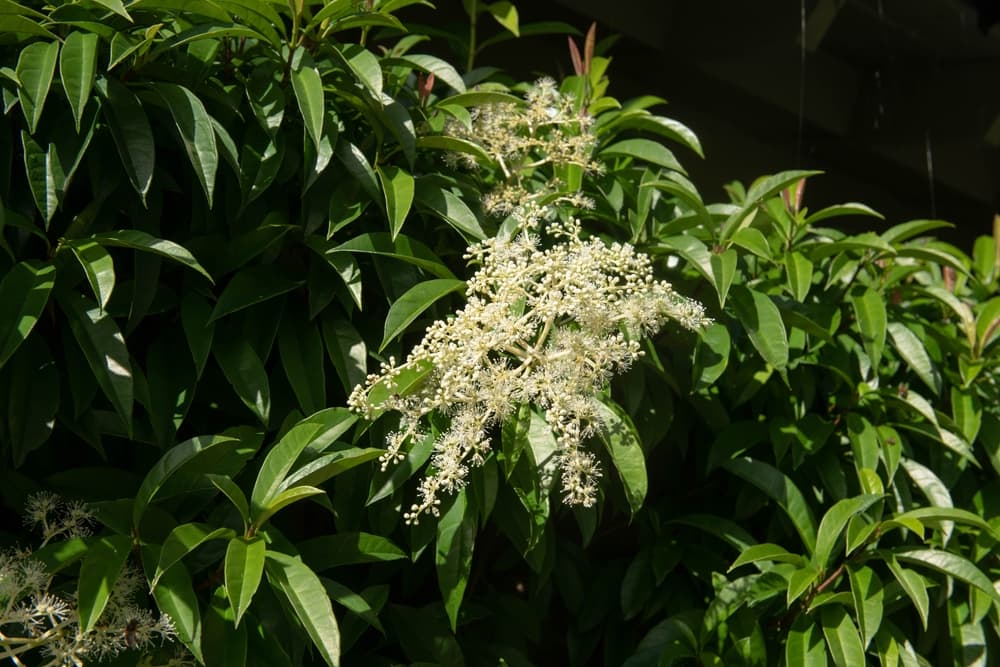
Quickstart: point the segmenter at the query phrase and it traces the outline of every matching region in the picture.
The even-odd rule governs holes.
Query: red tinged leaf
[[[569,48],[575,74],[579,76],[583,73],[584,67],[578,47],[571,36],[567,36]]]

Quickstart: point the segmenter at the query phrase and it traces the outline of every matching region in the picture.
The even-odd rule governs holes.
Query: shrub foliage
[[[669,145],[693,159],[702,149],[690,129],[654,111],[658,97],[620,102],[607,95],[607,58],[591,33],[569,42],[574,74],[561,82],[519,82],[474,62],[482,47],[526,34],[577,32],[564,24],[521,25],[510,2],[462,2],[472,29],[453,34],[405,20],[424,0],[213,0],[161,2],[92,0],[68,3],[5,3],[0,14],[1,151],[0,168],[0,445],[4,503],[11,513],[29,501],[47,534],[34,554],[7,552],[0,575],[2,659],[37,651],[55,665],[101,657],[120,664],[293,665],[828,665],[986,665],[1000,653],[1000,295],[1000,233],[976,240],[971,256],[931,235],[948,223],[921,219],[891,226],[857,202],[811,211],[804,204],[808,171],[787,172],[728,187],[728,202],[706,203]],[[469,246],[574,226],[579,218],[585,243],[651,257],[656,278],[706,305],[711,324],[620,327],[622,361],[595,367],[569,427],[558,396],[506,405],[476,430],[475,463],[460,484],[442,485],[432,511],[410,526],[403,517],[447,462],[435,448],[470,411],[419,411],[414,404],[442,398],[425,384],[445,353],[368,380],[368,373],[406,358],[425,326],[462,308]],[[554,314],[509,354],[528,363],[556,324],[568,349],[585,347],[603,303],[592,303],[584,320]],[[84,501],[96,520],[89,534],[49,527],[38,491]],[[587,441],[588,502],[564,507],[567,432]],[[137,641],[139,620],[165,614],[185,655]],[[140,575],[150,594],[123,613],[115,584]],[[44,606],[46,628],[73,628],[76,643],[58,649],[35,616]],[[353,388],[368,382],[366,418],[346,408]],[[839,232],[841,220],[862,221],[875,231]],[[87,636],[119,639],[88,655]],[[399,437],[399,405],[416,411]],[[524,275],[542,284],[548,273],[526,266]],[[31,537],[12,530],[5,540],[28,545]]]

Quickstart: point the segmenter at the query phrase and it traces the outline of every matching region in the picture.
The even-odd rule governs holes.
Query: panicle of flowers
[[[595,401],[598,393],[612,376],[625,370],[641,355],[639,339],[657,332],[669,319],[695,330],[709,323],[700,304],[676,293],[668,283],[654,278],[650,259],[625,243],[606,244],[598,238],[583,239],[578,220],[551,223],[544,232],[553,242],[544,247],[540,235],[526,230],[513,237],[495,237],[470,247],[466,256],[480,267],[467,283],[467,305],[448,319],[435,321],[402,365],[392,359],[351,393],[349,407],[370,418],[386,410],[400,414],[400,428],[388,437],[386,453],[381,458],[383,469],[404,457],[407,444],[428,436],[428,416],[435,412],[450,418],[450,425],[434,439],[430,470],[419,485],[419,499],[404,516],[413,523],[424,512],[437,515],[441,495],[463,488],[470,468],[481,464],[490,451],[489,429],[509,418],[518,406],[527,403],[542,414],[555,435],[564,502],[588,507],[595,501],[600,470],[596,457],[585,448],[585,441],[602,427]],[[421,382],[408,383],[423,373]]]
[[[530,182],[532,174],[545,165],[575,165],[589,172],[599,172],[602,166],[592,158],[596,142],[591,115],[577,112],[572,95],[561,94],[552,78],[542,78],[526,92],[524,105],[509,103],[483,105],[472,110],[469,125],[451,118],[443,130],[446,134],[467,140],[480,146],[500,168],[505,182],[484,197],[484,207],[491,215],[512,215],[522,227],[535,227],[555,203],[566,203],[577,208],[593,208],[593,202],[579,194],[566,194],[557,188],[558,183],[547,173],[544,178]],[[464,153],[452,153],[450,159],[474,168],[477,164],[471,155]],[[562,202],[552,201],[561,197],[567,199]]]
[[[29,549],[8,549],[0,554],[0,660],[9,659],[13,665],[36,664],[48,667],[84,665],[114,656],[127,649],[147,650],[175,639],[174,625],[166,615],[155,617],[147,608],[137,605],[136,600],[145,594],[145,580],[136,568],[127,565],[116,581],[100,618],[91,630],[84,632],[81,626],[76,600],[52,592],[52,576]],[[53,494],[44,492],[30,496],[26,504],[26,524],[41,531],[44,544],[57,537],[69,538],[87,535],[94,518],[84,503],[67,501]],[[179,656],[171,659],[173,665],[194,664]]]

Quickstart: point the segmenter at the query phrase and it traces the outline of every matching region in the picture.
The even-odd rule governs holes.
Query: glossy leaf
[[[902,549],[894,551],[894,556],[899,560],[925,567],[955,578],[977,588],[985,593],[995,601],[1000,603],[1000,593],[995,589],[991,580],[975,565],[958,554],[942,550],[914,548],[912,549]]]
[[[834,665],[838,667],[854,667],[865,664],[864,649],[856,627],[842,607],[833,605],[823,607],[820,613],[820,621]]]
[[[78,134],[80,130],[84,109],[90,97],[91,90],[96,77],[97,53],[98,38],[96,34],[73,30],[64,40],[59,58],[59,69],[61,82],[68,102],[72,110]]]
[[[165,239],[155,237],[143,231],[131,229],[125,229],[112,232],[94,234],[89,238],[103,246],[120,247],[151,253],[183,265],[199,273],[211,281],[213,280],[209,274],[189,251],[181,245]]]
[[[848,573],[855,611],[861,633],[863,647],[867,648],[877,633],[881,625],[884,611],[884,591],[879,577],[871,567],[863,566],[849,568]]]
[[[132,514],[132,521],[133,529],[137,532],[141,521],[149,504],[164,485],[169,481],[171,477],[183,467],[193,461],[199,456],[214,448],[237,442],[236,438],[221,436],[199,436],[187,440],[175,446],[166,452],[148,472],[135,496]]]
[[[266,555],[265,567],[269,578],[273,585],[281,591],[324,660],[331,667],[337,667],[340,663],[341,642],[340,631],[330,600],[321,582],[312,570],[302,563],[300,558],[269,550]]]
[[[931,360],[922,342],[910,329],[900,322],[888,322],[887,329],[893,346],[914,372],[936,395],[940,394],[942,386],[941,375]]]
[[[380,352],[391,342],[403,333],[412,322],[436,302],[448,294],[464,290],[465,282],[460,280],[448,279],[433,279],[415,285],[393,302],[385,319],[383,337],[379,350]]]
[[[877,372],[885,344],[887,328],[887,318],[885,304],[880,294],[870,288],[866,288],[858,292],[854,293],[850,298],[864,348],[870,358],[873,370]]]
[[[914,604],[925,630],[927,629],[929,610],[929,600],[925,581],[917,572],[901,567],[894,554],[888,554],[885,558],[885,562],[902,589]]]
[[[208,524],[198,523],[185,523],[174,528],[164,541],[159,556],[154,575],[150,582],[150,590],[155,589],[163,574],[183,558],[206,542],[217,539],[230,539],[236,535],[232,529],[222,527],[214,528]]]
[[[648,483],[644,452],[634,425],[626,413],[617,405],[611,402],[596,401],[592,404],[604,425],[599,432],[599,436],[609,454],[622,482],[631,512],[633,516],[642,506],[648,491]]]
[[[202,623],[199,603],[190,574],[182,563],[178,563],[161,575],[160,584],[152,592],[157,607],[169,616],[174,625],[178,638],[198,661],[203,660],[201,643],[202,639]],[[159,559],[152,546],[144,545],[141,550],[144,565],[148,568]]]
[[[279,296],[300,286],[301,282],[290,278],[275,265],[256,265],[242,270],[232,277],[220,295],[209,321],[209,323],[243,309]]]
[[[658,142],[647,139],[626,139],[615,143],[602,149],[599,154],[602,157],[626,157],[640,160],[683,173],[687,173],[670,150]]]
[[[788,337],[780,312],[770,297],[756,290],[739,285],[733,288],[731,295],[733,307],[736,315],[742,324],[754,346],[766,362],[776,369],[782,369],[787,365],[789,356]]]
[[[742,565],[764,561],[771,561],[795,564],[800,566],[804,564],[804,559],[801,555],[788,552],[785,548],[773,543],[764,543],[750,546],[743,550],[740,555],[727,570],[729,572]]]
[[[149,122],[141,104],[132,92],[115,78],[98,78],[96,88],[107,103],[101,106],[128,178],[144,203],[151,183],[155,164],[155,144]]]
[[[478,220],[463,200],[449,190],[441,188],[423,179],[418,179],[415,192],[415,200],[429,209],[465,236],[474,240],[481,240],[486,238],[486,234],[483,230]]]
[[[303,560],[318,572],[341,566],[365,563],[394,561],[407,558],[406,553],[387,538],[373,534],[361,532],[354,532],[320,536],[302,542],[299,546]]]
[[[724,463],[725,468],[755,486],[775,501],[785,512],[791,520],[803,543],[810,552],[814,552],[816,544],[816,522],[806,500],[793,481],[777,469],[764,462],[753,460],[747,456]]]
[[[85,633],[93,629],[98,622],[110,598],[115,583],[119,577],[131,551],[132,543],[130,536],[126,535],[101,536],[90,544],[80,567],[77,596],[80,630]]]
[[[334,367],[341,381],[344,390],[349,393],[354,387],[364,382],[367,375],[367,349],[364,341],[349,320],[338,318],[324,318],[322,325],[322,335],[327,355]]]
[[[799,617],[789,630],[785,645],[785,663],[787,667],[826,667],[828,663],[827,654],[820,626],[811,619],[806,617]]]
[[[324,117],[324,94],[321,78],[318,70],[313,66],[303,64],[300,68],[291,70],[290,76],[293,90],[305,128],[314,145],[319,150],[321,145]]]
[[[216,339],[212,348],[213,354],[228,381],[244,404],[255,414],[262,424],[266,425],[269,421],[271,402],[269,380],[263,364],[251,345],[245,339]]]
[[[106,306],[115,285],[115,275],[114,266],[111,256],[97,243],[91,240],[67,244],[83,269],[88,281],[102,311]]]
[[[456,628],[458,614],[470,575],[473,551],[477,527],[476,513],[469,508],[464,489],[456,494],[452,505],[441,517],[437,524],[437,534],[435,556],[438,583],[452,630]]]
[[[55,71],[60,47],[59,41],[35,41],[20,50],[15,72],[22,85],[18,89],[18,98],[28,126],[29,133],[35,134],[49,91]]]
[[[278,342],[282,365],[298,402],[304,413],[309,415],[326,407],[326,384],[324,368],[324,352],[319,327],[315,324],[285,317],[279,329]]]
[[[407,172],[396,166],[377,167],[376,171],[380,179],[385,197],[386,208],[392,239],[396,239],[403,225],[413,203],[415,188],[414,189],[415,179]]]
[[[260,536],[251,538],[236,537],[229,541],[224,562],[224,579],[227,596],[234,611],[234,624],[238,626],[260,584],[263,575],[266,549],[266,541]]]
[[[212,120],[200,99],[187,88],[174,84],[158,82],[153,84],[153,88],[165,102],[173,118],[186,152],[206,196],[209,208],[213,206],[213,197],[218,166],[218,150]]]
[[[98,384],[128,429],[131,425],[134,388],[130,357],[123,335],[114,321],[108,313],[78,293],[59,294],[59,302],[67,315],[72,332],[91,369]]]
[[[258,473],[251,496],[251,515],[257,522],[257,517],[269,507],[280,492],[281,484],[301,454],[324,426],[320,423],[307,419],[293,426],[269,451]],[[340,421],[350,420],[353,424],[352,415],[340,415]]]
[[[428,74],[434,74],[435,78],[445,83],[459,93],[464,93],[466,89],[465,83],[455,68],[447,62],[435,56],[423,54],[407,54],[403,56],[386,58],[382,60],[383,66],[396,65],[406,65],[420,70]]]
[[[16,264],[9,270],[0,282],[0,368],[4,365],[32,331],[47,303],[56,278],[56,268],[51,264],[28,260]]]

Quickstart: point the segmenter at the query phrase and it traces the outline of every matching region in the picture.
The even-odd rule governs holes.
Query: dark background
[[[522,21],[561,20],[585,31],[592,20],[598,22],[598,40],[616,34],[622,37],[611,49],[610,94],[621,100],[643,94],[657,94],[670,102],[656,111],[684,122],[698,134],[707,153],[704,161],[682,148],[676,150],[707,202],[724,200],[723,184],[795,168],[824,170],[826,175],[810,180],[805,202],[810,208],[847,201],[862,201],[886,215],[887,224],[922,218],[946,219],[958,227],[943,236],[967,249],[977,235],[991,233],[1000,198],[1000,0],[524,0],[517,4]],[[565,36],[548,34],[485,49],[476,64],[498,64],[522,73],[543,72],[573,73]]]

